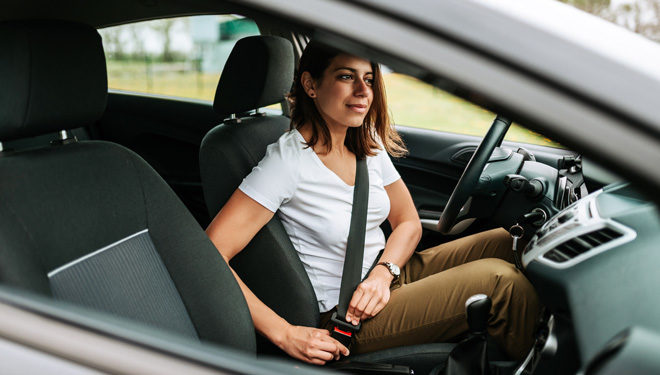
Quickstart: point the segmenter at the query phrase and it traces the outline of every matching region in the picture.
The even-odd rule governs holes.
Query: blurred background
[[[107,61],[109,87],[113,89],[212,102],[219,77],[227,58],[237,40],[246,36],[259,34],[258,28],[252,20],[237,15],[207,16],[197,16],[150,21],[100,29]],[[385,66],[384,73],[388,103],[395,124],[456,133],[483,136],[494,118],[494,114],[412,77],[390,72]],[[660,41],[660,0],[568,0],[563,2],[623,27],[654,41]],[[556,147],[562,147],[558,143],[514,124],[505,139],[514,141]]]

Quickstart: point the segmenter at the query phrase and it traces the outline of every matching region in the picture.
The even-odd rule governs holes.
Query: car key
[[[519,254],[518,253],[518,241],[524,234],[524,228],[516,222],[509,230],[509,232],[512,238],[512,249],[514,257],[516,267],[521,270],[523,269]]]

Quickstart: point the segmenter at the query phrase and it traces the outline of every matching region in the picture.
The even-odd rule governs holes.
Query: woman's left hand
[[[362,320],[370,318],[379,313],[386,305],[389,301],[390,297],[390,287],[393,277],[389,272],[386,267],[376,266],[365,280],[358,285],[350,301],[346,317],[346,321],[356,325]]]

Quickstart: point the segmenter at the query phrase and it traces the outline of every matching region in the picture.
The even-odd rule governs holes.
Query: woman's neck
[[[331,150],[328,152],[328,147],[321,142],[318,142],[314,147],[314,151],[318,154],[326,155],[332,153],[340,156],[344,156],[346,152],[349,152],[344,143],[347,133],[348,127],[339,125],[331,126],[333,125],[327,124],[331,139],[327,142],[331,145]],[[312,124],[307,123],[298,130],[307,142],[311,138],[312,132]]]

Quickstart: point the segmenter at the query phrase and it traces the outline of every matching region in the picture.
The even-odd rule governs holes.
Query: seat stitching
[[[24,222],[21,219],[16,213],[16,211],[12,209],[12,206],[4,199],[0,199],[0,203],[3,203],[4,205],[7,209],[13,216],[20,225],[23,230],[27,235],[30,240],[36,248],[37,244]]]
[[[143,201],[144,211],[145,228],[149,228],[148,210],[147,207],[146,196],[144,188],[142,179],[140,178],[140,174],[137,167],[134,162],[132,158],[132,154],[131,156],[129,152],[129,157],[128,159],[132,166],[135,173],[137,179],[140,185],[140,188]]]
[[[184,307],[190,321],[196,334],[198,339],[199,339],[201,335],[199,329],[194,320],[191,312],[190,307],[184,298],[179,287],[172,276],[170,269],[167,266],[162,258],[160,253],[156,247],[154,242],[154,247],[158,256],[162,263],[179,296],[180,300]],[[129,161],[133,167],[139,182],[142,194],[143,201],[145,214],[145,225],[147,229],[149,229],[148,208],[147,209],[146,195],[142,180],[138,169],[133,159],[133,155],[127,151],[129,155]]]
[[[28,77],[27,81],[28,87],[27,104],[26,104],[22,122],[21,127],[26,127],[27,119],[32,100],[31,101],[32,87],[32,65],[33,65],[31,36],[26,30],[26,37],[28,40]]]
[[[16,214],[16,212],[8,202],[4,199],[0,199],[0,203],[3,203],[7,210],[7,211],[11,213],[27,236],[33,247],[33,251],[39,246],[25,224],[23,220]],[[42,257],[37,255],[36,257],[42,270],[45,270],[45,268]]]

